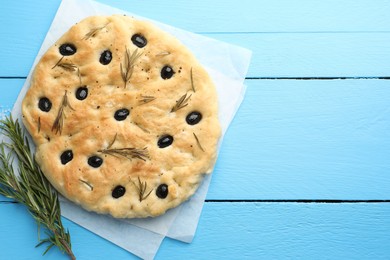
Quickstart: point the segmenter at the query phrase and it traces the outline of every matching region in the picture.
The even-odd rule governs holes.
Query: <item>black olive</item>
[[[167,66],[164,66],[161,70],[161,77],[164,79],[170,79],[173,75],[175,73],[171,66],[165,65]]]
[[[80,86],[76,91],[75,95],[78,100],[83,100],[87,98],[88,94],[88,88],[85,86]]]
[[[64,56],[68,56],[72,55],[76,53],[77,49],[74,44],[68,43],[64,43],[66,44],[62,44],[59,48],[59,52]]]
[[[114,117],[117,121],[121,121],[125,120],[130,113],[131,112],[127,109],[126,108],[122,108],[122,109],[117,110],[114,115]]]
[[[73,158],[73,154],[72,150],[67,150],[63,152],[60,157],[61,161],[62,164],[64,165],[71,161]]]
[[[96,168],[100,167],[102,165],[103,161],[103,159],[101,157],[97,156],[92,156],[88,158],[88,164],[93,167]]]
[[[166,198],[168,194],[168,186],[166,184],[162,184],[158,186],[156,190],[156,196],[162,199]]]
[[[45,112],[49,112],[51,109],[52,105],[51,101],[47,98],[46,97],[42,97],[42,99],[41,97],[38,103],[38,107],[41,108],[39,109]]]
[[[125,194],[126,190],[125,187],[124,187],[120,185],[119,185],[115,187],[112,192],[112,196],[113,198],[117,198],[121,197]]]
[[[112,59],[112,55],[111,51],[107,50],[105,50],[101,55],[99,61],[101,64],[106,65],[110,63]]]
[[[142,48],[146,46],[147,45],[147,41],[145,37],[143,35],[139,34],[134,34],[131,38],[131,42],[132,40],[133,44],[140,48]]]
[[[202,114],[196,111],[194,111],[190,113],[186,116],[186,122],[190,125],[194,125],[200,122],[202,118]]]
[[[160,148],[164,148],[171,145],[173,142],[173,137],[170,135],[162,135],[164,136],[160,137],[157,143],[159,147]]]

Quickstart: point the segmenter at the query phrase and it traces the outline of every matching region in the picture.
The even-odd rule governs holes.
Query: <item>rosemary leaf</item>
[[[134,124],[135,125],[139,128],[144,132],[150,134],[150,131],[148,130],[144,127],[138,123],[137,122],[133,122]]]
[[[63,55],[59,60],[51,69],[53,69],[59,65],[57,64],[60,64],[64,57]]]
[[[194,93],[196,92],[195,89],[193,79],[193,69],[191,66],[190,74],[191,86]]]
[[[79,180],[79,181],[86,185],[92,192],[93,190],[93,186],[88,182],[84,180],[80,179]]]
[[[38,117],[38,134],[40,132],[41,126],[41,119],[42,118]]]
[[[107,148],[108,149],[110,149],[115,142],[117,137],[117,132],[114,137],[112,142],[111,142]]]
[[[194,132],[193,135],[196,141],[199,148],[204,152],[205,151],[202,146],[196,134]]]
[[[57,246],[62,251],[69,255],[70,259],[76,259],[71,249],[71,244],[69,231],[65,230],[62,224],[58,196],[56,192],[44,176],[39,166],[35,160],[26,135],[17,120],[15,122],[11,116],[0,121],[0,130],[11,141],[0,143],[0,194],[5,196],[25,205],[34,219],[36,220],[38,227],[38,235],[40,229],[45,228],[48,237],[44,239],[38,238],[39,242],[36,247],[38,247],[44,244],[48,244],[44,254],[54,246]],[[15,158],[18,162],[18,172],[15,171],[12,165]]]
[[[170,52],[166,51],[162,51],[164,52],[161,52],[155,55],[158,56],[165,56],[170,54]]]

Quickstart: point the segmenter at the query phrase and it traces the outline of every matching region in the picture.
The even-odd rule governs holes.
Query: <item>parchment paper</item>
[[[153,258],[165,236],[185,242],[191,242],[194,236],[212,175],[208,175],[194,196],[177,208],[170,210],[162,216],[154,218],[121,220],[115,219],[109,216],[88,212],[61,197],[61,207],[63,216],[76,223],[142,258],[149,259]],[[175,28],[158,22],[152,21],[161,28],[176,36],[191,50],[208,71],[217,87],[220,108],[219,115],[224,135],[244,97],[246,88],[243,82],[248,69],[251,55],[249,50]],[[84,18],[93,15],[124,14],[148,21],[148,19],[89,0],[63,0],[59,8],[38,54],[28,77],[19,95],[12,112],[13,118],[21,118],[21,103],[28,88],[33,69],[41,57],[52,44],[73,25]]]

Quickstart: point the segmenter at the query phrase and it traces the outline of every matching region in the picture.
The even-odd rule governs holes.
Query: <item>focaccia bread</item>
[[[43,56],[35,68],[31,81],[31,85],[22,103],[23,121],[36,146],[36,159],[48,179],[57,190],[67,198],[88,210],[123,218],[158,216],[188,199],[196,190],[205,175],[211,172],[216,159],[218,140],[221,132],[218,117],[218,104],[215,86],[205,70],[187,48],[175,38],[150,23],[121,15],[88,17],[70,28]]]

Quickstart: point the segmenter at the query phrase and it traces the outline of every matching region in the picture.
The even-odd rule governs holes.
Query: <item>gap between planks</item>
[[[243,200],[237,199],[231,200],[215,199],[211,199],[207,200],[206,198],[205,202],[208,203],[314,203],[321,204],[326,203],[330,204],[349,203],[390,203],[390,199],[382,200],[344,200],[324,199],[296,199],[298,200],[291,199],[287,200],[277,199],[247,199]],[[0,204],[19,204],[18,202],[14,201],[0,201]]]
[[[243,203],[328,203],[332,204],[341,203],[390,203],[390,200],[345,200],[325,199],[289,199],[285,200],[281,199],[246,199],[242,200],[238,199],[234,200],[228,200],[218,199],[212,200],[205,200],[205,202],[212,202]]]
[[[386,80],[390,80],[390,76],[381,76],[361,77],[358,76],[354,77],[247,77],[244,79],[249,80],[345,80],[350,79],[354,80],[359,79],[375,79]],[[25,79],[28,77],[22,76],[0,76],[0,79]]]

